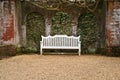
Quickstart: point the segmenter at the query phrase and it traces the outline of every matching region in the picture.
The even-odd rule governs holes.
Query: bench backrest
[[[53,36],[48,36],[46,37],[42,36],[43,47],[44,46],[48,46],[46,47],[50,46],[48,47],[54,47],[52,46],[57,47],[78,47],[78,43],[80,40],[80,36],[76,37],[74,36],[60,35],[57,35]]]

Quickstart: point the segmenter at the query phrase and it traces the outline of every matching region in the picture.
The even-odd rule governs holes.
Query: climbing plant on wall
[[[83,14],[79,17],[78,22],[78,33],[81,37],[82,45],[82,49],[83,53],[89,53],[90,52],[90,48],[91,50],[94,49],[94,51],[96,47],[97,35],[98,35],[97,26],[96,17],[92,14],[89,12],[87,12]]]
[[[56,13],[56,14],[53,18],[52,32],[52,35],[59,34],[63,34],[70,35],[71,31],[71,28],[69,15],[66,15],[68,14],[61,12],[60,12]]]
[[[26,27],[27,25],[26,29],[26,33],[27,43],[27,47],[31,49],[35,50],[39,49],[39,43],[41,39],[41,35],[43,35],[45,30],[44,29],[44,18],[38,13],[30,13],[27,17],[26,21],[27,21]]]

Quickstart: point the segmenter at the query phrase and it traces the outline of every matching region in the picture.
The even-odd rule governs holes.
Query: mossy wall
[[[15,56],[17,52],[16,50],[16,46],[14,45],[0,45],[0,59],[5,58],[11,56]]]
[[[52,35],[61,34],[71,35],[71,26],[70,22],[71,22],[69,15],[66,15],[68,14],[61,12],[57,12],[59,13],[56,13],[55,17],[54,15],[52,22],[53,20],[52,29]]]
[[[96,49],[96,43],[98,34],[97,33],[97,26],[96,19],[94,15],[88,12],[86,13],[81,15],[78,20],[78,28],[77,32],[78,32],[77,34],[81,36],[82,46],[82,53],[95,53]],[[26,24],[27,22],[26,27],[27,25],[26,30],[27,46],[26,46],[28,50],[32,50],[35,51],[39,50],[39,42],[41,39],[40,35],[44,35],[45,32],[44,28],[45,28],[44,24],[44,20],[43,16],[38,13],[30,13],[27,17],[26,22]],[[59,12],[53,17],[52,21],[53,23],[51,29],[52,27],[51,33],[52,31],[52,35],[61,34],[71,35],[71,21],[69,17],[69,15],[66,15],[68,14],[62,12]]]
[[[87,12],[83,14],[79,17],[78,22],[78,35],[82,36],[81,37],[81,39],[82,43],[81,41],[82,47],[82,53],[95,53],[97,47],[96,44],[97,44],[98,30],[96,19],[96,17],[92,14],[93,13]]]
[[[44,35],[44,30],[45,32],[44,27],[45,27],[44,24],[44,20],[43,16],[38,13],[31,13],[27,16],[26,21],[26,34],[27,44],[26,45],[27,49],[35,51],[38,51],[39,49],[39,47],[41,39],[41,35]]]

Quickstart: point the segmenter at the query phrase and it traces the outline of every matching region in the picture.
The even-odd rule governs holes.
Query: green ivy
[[[79,17],[78,22],[78,35],[82,36],[81,37],[82,45],[82,49],[83,53],[87,53],[91,51],[94,52],[96,47],[97,36],[98,36],[97,32],[97,28],[96,17],[92,14],[88,12],[85,14],[83,14]],[[39,36],[43,35],[45,30],[44,29],[44,20],[42,16],[37,13],[30,13],[32,14],[28,15],[27,20],[27,27],[26,31],[27,37],[27,49],[30,49],[32,51],[39,50],[39,42],[41,39],[41,37]],[[52,35],[58,34],[62,34],[71,35],[71,22],[69,17],[66,13],[60,12],[59,12],[53,17],[52,21],[53,19],[52,30]]]
[[[56,14],[53,18],[52,32],[52,35],[59,34],[63,34],[70,35],[71,33],[71,28],[69,15],[66,15],[68,14],[61,12],[60,12],[56,13]]]
[[[27,49],[31,49],[29,50],[34,51],[39,50],[39,46],[41,38],[41,35],[43,35],[45,30],[44,29],[44,20],[43,16],[39,15],[41,14],[35,13],[30,13],[27,17],[26,21],[27,19],[26,23],[27,21],[26,27],[27,25],[26,30],[27,44]]]
[[[85,53],[92,53],[89,51],[93,51],[93,53],[95,48],[96,50],[96,44],[97,38],[98,32],[97,34],[98,30],[97,32],[97,26],[96,17],[92,14],[88,12],[83,14],[79,17],[78,22],[78,35],[82,36],[81,37],[82,45],[82,52]]]

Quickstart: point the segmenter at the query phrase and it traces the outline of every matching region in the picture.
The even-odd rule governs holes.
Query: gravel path
[[[35,55],[24,55],[16,56],[11,58],[0,60],[0,80],[120,80],[120,57],[108,57],[102,56],[84,55],[80,56],[74,55],[37,55],[33,54]]]

